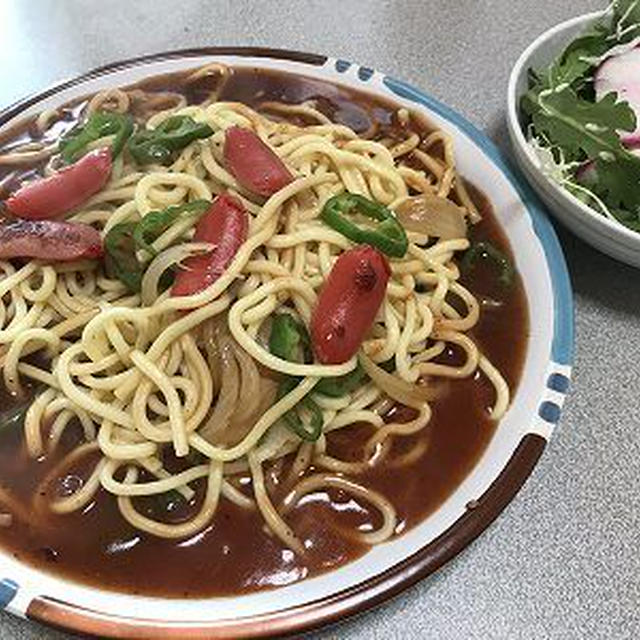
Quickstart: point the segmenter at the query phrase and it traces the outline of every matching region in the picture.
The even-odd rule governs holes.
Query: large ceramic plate
[[[497,516],[529,475],[557,423],[569,381],[572,346],[572,297],[564,259],[552,227],[522,182],[514,175],[491,142],[458,114],[417,89],[376,71],[341,60],[290,52],[250,49],[201,49],[159,55],[111,65],[59,85],[7,109],[0,116],[0,128],[10,127],[12,122],[101,89],[134,83],[148,76],[183,70],[219,60],[230,65],[277,69],[331,81],[382,96],[421,113],[453,136],[458,165],[462,174],[488,194],[513,249],[530,309],[530,329],[522,378],[510,408],[475,467],[436,512],[406,534],[373,548],[359,559],[335,571],[275,590],[228,598],[176,600],[123,595],[74,583],[20,563],[0,550],[0,605],[13,613],[78,631],[102,636],[172,638],[235,637],[289,632],[332,621],[376,604],[437,569],[470,542]]]

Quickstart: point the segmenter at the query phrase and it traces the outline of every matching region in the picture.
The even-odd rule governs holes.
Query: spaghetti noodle
[[[338,259],[356,244],[323,221],[321,213],[329,199],[344,193],[357,194],[394,212],[420,193],[456,203],[469,227],[482,218],[458,173],[450,135],[438,129],[422,140],[415,132],[403,140],[370,139],[331,119],[310,100],[298,105],[269,101],[256,110],[242,103],[218,100],[219,87],[205,102],[191,106],[178,94],[161,97],[136,89],[110,89],[90,98],[85,115],[106,112],[134,115],[138,127],[154,130],[180,115],[210,128],[211,134],[186,144],[167,165],[137,163],[126,150],[115,159],[108,183],[67,217],[68,221],[90,225],[104,237],[118,225],[139,223],[153,212],[229,194],[249,213],[248,235],[217,280],[191,295],[175,296],[163,284],[163,275],[183,269],[190,258],[206,255],[216,248],[194,238],[197,215],[178,217],[152,241],[152,252],[139,249],[136,256],[143,268],[140,290],[132,292],[100,259],[59,262],[33,259],[21,264],[0,260],[0,362],[6,388],[17,395],[29,378],[37,383],[38,393],[27,412],[23,428],[30,456],[52,455],[70,424],[81,423],[83,441],[57,464],[56,474],[87,456],[92,464],[82,488],[47,506],[59,514],[84,508],[101,488],[113,496],[123,517],[138,529],[160,538],[192,537],[214,520],[220,499],[230,501],[242,509],[259,509],[269,530],[297,554],[306,547],[286,521],[291,508],[309,492],[339,489],[380,512],[381,524],[377,531],[345,533],[368,545],[393,536],[397,519],[392,500],[357,480],[371,466],[412,464],[427,446],[421,440],[401,456],[392,455],[392,443],[428,428],[432,409],[448,382],[483,374],[495,389],[490,418],[499,421],[509,406],[509,386],[469,333],[479,320],[479,301],[460,281],[459,255],[471,246],[466,232],[446,239],[409,229],[405,256],[389,258],[390,276],[383,302],[356,355],[339,362],[292,361],[273,353],[266,337],[276,315],[284,312],[308,328],[321,291]],[[232,126],[252,131],[276,154],[294,179],[268,197],[258,196],[237,179],[224,161],[225,135]],[[149,517],[138,509],[136,498],[175,491],[198,504],[190,518],[177,524]],[[327,453],[327,435],[366,423],[371,433],[360,460],[342,460]],[[57,172],[55,145],[16,147],[0,157],[1,165],[46,160],[45,176]],[[308,443],[287,425],[286,416],[297,407],[306,421],[304,399],[310,399],[322,418],[318,438]],[[291,458],[286,483],[290,490],[283,501],[272,498],[265,468]],[[323,394],[321,382],[352,374],[357,367],[364,372],[359,384],[336,395]],[[415,417],[403,423],[384,419],[395,402],[413,408]],[[216,64],[193,73],[193,79],[218,74],[223,82],[233,71]],[[60,115],[51,110],[35,121],[44,133]],[[291,376],[299,382],[283,396],[277,393],[278,379]],[[111,144],[113,135],[92,140],[87,151]],[[457,363],[444,362],[440,355],[453,349],[460,357]],[[164,463],[167,448],[179,463],[176,469]],[[38,350],[47,354],[47,360],[28,360]],[[397,119],[406,121],[412,116],[402,108]],[[250,476],[251,493],[238,479]],[[197,499],[192,486],[206,485]],[[4,527],[11,521],[2,513]]]

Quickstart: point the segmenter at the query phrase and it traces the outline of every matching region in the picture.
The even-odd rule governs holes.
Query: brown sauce
[[[377,527],[379,518],[371,507],[337,491],[311,493],[286,518],[300,538],[311,541],[305,557],[297,557],[266,532],[260,514],[238,508],[222,498],[214,520],[204,531],[188,540],[163,540],[138,532],[120,516],[115,499],[100,489],[96,499],[81,512],[57,517],[46,510],[32,510],[29,519],[14,518],[12,526],[0,529],[0,544],[22,561],[81,582],[126,592],[173,597],[197,597],[238,593],[287,584],[338,567],[362,555],[368,548],[344,535],[344,530]],[[486,412],[493,399],[491,386],[480,374],[474,379],[452,382],[445,396],[433,404],[433,416],[427,429],[412,437],[397,439],[390,455],[391,461],[421,440],[429,444],[424,454],[410,466],[394,469],[384,464],[354,479],[389,496],[398,513],[398,535],[421,521],[446,499],[475,465],[496,429]],[[254,107],[266,101],[299,102],[315,98],[320,109],[335,120],[376,138],[400,139],[407,134],[395,116],[395,106],[372,96],[319,81],[281,73],[252,70],[235,71],[219,99],[241,101]],[[501,290],[489,265],[480,264],[464,282],[480,299],[501,301],[499,312],[485,304],[472,335],[505,376],[512,390],[517,386],[526,350],[528,327],[527,304],[519,278],[508,294]],[[40,484],[57,460],[32,461],[27,455],[21,429],[0,423],[0,485],[29,510]],[[185,86],[183,73],[154,78],[138,86],[148,91],[182,91],[193,104],[204,100],[211,88],[206,81]],[[329,453],[347,459],[356,459],[370,431],[364,426],[340,430],[329,436]],[[475,237],[489,240],[510,255],[508,244],[496,221],[487,198],[469,185],[473,197],[483,214],[483,221],[473,229]],[[3,148],[34,139],[32,124],[27,121],[0,138]],[[41,490],[61,494],[78,481],[72,477]],[[65,110],[65,127],[71,126],[81,111],[82,101]],[[430,130],[428,122],[412,117],[408,127],[424,135]],[[184,516],[184,505],[169,517],[173,520]],[[16,179],[32,175],[35,168],[29,166]],[[443,356],[453,362],[458,357],[453,349]],[[1,396],[3,408],[16,401]],[[69,435],[61,451],[73,445]],[[283,487],[275,487],[274,498],[279,498]],[[0,181],[9,171],[0,167]],[[402,408],[398,408],[395,418],[401,420]],[[82,477],[82,468],[73,472]]]

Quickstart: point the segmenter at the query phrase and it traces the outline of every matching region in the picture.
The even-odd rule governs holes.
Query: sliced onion
[[[217,339],[220,356],[221,374],[222,384],[211,413],[204,425],[199,428],[199,435],[211,442],[215,442],[218,446],[220,438],[224,439],[229,422],[233,414],[237,409],[239,399],[238,394],[241,384],[239,366],[234,354],[232,338],[223,332]]]
[[[439,395],[438,390],[429,385],[415,385],[401,379],[396,376],[385,371],[377,365],[365,354],[361,353],[359,357],[363,368],[367,374],[376,385],[380,389],[395,401],[413,408],[420,409],[426,402],[434,399]]]
[[[423,194],[408,198],[395,208],[395,212],[399,221],[406,230],[441,238],[446,240],[450,239],[463,238],[467,236],[467,227],[465,217],[465,210],[448,199],[429,194]]]
[[[191,256],[210,252],[214,247],[208,243],[186,243],[171,247],[163,251],[156,256],[149,265],[142,279],[141,286],[141,299],[144,306],[150,306],[156,301],[159,296],[159,287],[160,279],[166,270],[176,264],[180,264],[184,260]]]

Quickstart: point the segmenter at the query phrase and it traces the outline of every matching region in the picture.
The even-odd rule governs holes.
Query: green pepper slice
[[[190,142],[211,136],[214,130],[205,123],[199,123],[189,116],[170,116],[156,128],[152,130],[148,129],[142,129],[132,136],[128,144],[129,151],[138,164],[156,163],[167,164],[174,158],[176,152],[187,146]]]
[[[491,260],[499,270],[499,274],[498,279],[501,285],[508,288],[512,285],[515,274],[515,269],[510,259],[501,251],[491,243],[486,241],[481,241],[473,244],[466,252],[461,262],[461,267],[463,271],[469,272],[473,270],[478,259],[483,258]]]
[[[373,246],[389,256],[399,258],[405,256],[408,246],[408,240],[405,230],[390,210],[382,204],[370,200],[359,194],[343,193],[329,199],[325,204],[321,213],[321,219],[328,225],[354,242]],[[347,215],[358,212],[371,219],[380,222],[374,229],[360,227],[349,219]]]
[[[136,247],[134,234],[137,223],[133,222],[125,222],[116,225],[110,229],[104,239],[105,261],[108,270],[127,286],[130,291],[135,292],[140,291],[143,271],[136,255]]]
[[[169,206],[163,210],[150,212],[136,225],[133,233],[133,237],[137,248],[147,251],[150,255],[155,256],[157,253],[151,243],[156,239],[174,223],[182,214],[193,215],[199,215],[205,212],[210,206],[211,202],[204,200],[196,200],[186,204]]]
[[[304,325],[289,313],[279,313],[273,318],[269,340],[269,349],[272,354],[291,362],[311,362],[312,356],[309,335]],[[316,441],[321,434],[323,422],[322,410],[310,396],[305,396],[291,409],[282,416],[285,425],[303,440]],[[339,397],[354,390],[360,383],[366,374],[359,363],[356,369],[342,376],[322,379],[315,385],[314,392],[331,397]],[[277,399],[279,400],[293,390],[300,382],[300,378],[286,376],[278,386]],[[299,413],[300,406],[306,408],[310,415],[306,425]]]
[[[114,135],[111,146],[112,158],[116,157],[122,150],[125,143],[133,131],[133,120],[130,115],[110,112],[97,112],[92,114],[85,124],[74,128],[61,139],[59,146],[62,158],[66,164],[71,164],[84,154],[88,145],[96,140],[106,136]]]
[[[274,316],[269,337],[269,348],[271,353],[279,357],[292,362],[310,361],[312,356],[309,337],[304,325],[291,315],[287,313],[281,313]],[[283,415],[282,420],[287,427],[302,439],[308,441],[314,441],[318,439],[322,431],[323,418],[320,407],[307,395],[299,401],[297,405]],[[293,390],[300,382],[299,378],[286,376],[281,382],[278,388],[277,399],[279,400]],[[303,407],[309,411],[310,417],[305,425],[299,410]]]
[[[310,362],[312,358],[310,339],[305,326],[288,313],[280,313],[273,318],[269,340],[269,349],[271,353],[279,357],[292,362]],[[352,371],[342,376],[326,378],[321,379],[314,388],[314,392],[331,397],[339,397],[356,389],[366,375],[359,362],[357,367]]]
[[[342,376],[321,379],[315,386],[313,392],[330,397],[340,397],[355,390],[366,376],[365,372],[359,361],[357,367],[350,372]]]
[[[269,341],[269,349],[271,353],[290,362],[311,361],[311,349],[309,336],[304,325],[297,320],[292,315],[285,313],[281,313],[274,316],[272,323]]]
[[[198,215],[205,212],[212,203],[205,200],[197,200],[186,204],[169,206],[165,210],[149,212],[140,222],[126,222],[115,225],[107,234],[104,241],[106,263],[111,273],[124,283],[130,291],[136,292],[140,290],[144,269],[137,257],[137,250],[142,249],[155,256],[156,252],[151,243],[171,226],[181,214]],[[165,278],[161,280],[161,285],[167,286],[171,284]]]
[[[317,441],[322,432],[323,418],[321,409],[316,402],[312,400],[309,396],[306,396],[299,401],[297,405],[284,414],[282,417],[286,426],[303,440],[311,442]],[[300,383],[300,379],[293,377],[287,377],[280,384],[277,394],[277,399],[279,400],[292,391]],[[304,407],[309,411],[310,417],[307,423],[304,422],[299,412],[299,407]]]

